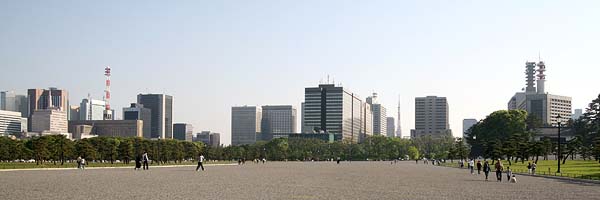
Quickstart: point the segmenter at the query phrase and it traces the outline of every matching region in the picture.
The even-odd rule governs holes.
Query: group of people
[[[84,157],[83,159],[80,155],[77,159],[77,168],[83,170],[85,169],[86,161]]]
[[[528,169],[528,173],[534,175],[535,175],[536,169],[537,169],[537,165],[534,161],[533,165],[531,162],[529,162],[527,167]]]
[[[140,156],[141,155],[136,156],[135,161],[135,166],[134,170],[140,170],[143,164],[143,170],[148,170],[149,168],[148,164],[149,160],[148,154],[149,153],[145,152]]]
[[[511,183],[516,183],[516,177],[512,172],[511,168],[506,166],[506,170],[504,170],[504,166],[499,158],[496,163],[495,162],[493,170],[494,169],[496,173],[497,182],[501,182],[502,180],[502,173],[504,172],[506,173],[507,181]],[[482,166],[481,161],[477,161],[477,170],[479,175],[482,168],[485,175],[485,181],[488,181],[488,177],[490,172],[492,168],[487,160],[484,160],[484,164]],[[474,174],[473,169],[473,161],[472,159],[469,163],[471,171],[471,174]]]

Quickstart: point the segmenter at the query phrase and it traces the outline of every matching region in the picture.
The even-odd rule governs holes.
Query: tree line
[[[289,138],[280,138],[269,141],[260,141],[254,144],[222,147],[211,147],[199,142],[191,142],[168,139],[152,140],[140,138],[99,137],[72,141],[61,135],[35,136],[29,139],[15,140],[8,137],[0,137],[0,161],[35,160],[37,164],[49,162],[61,165],[80,156],[87,160],[113,163],[118,160],[124,163],[128,163],[144,152],[148,152],[150,157],[155,163],[160,164],[193,160],[199,153],[203,153],[208,160],[234,160],[243,159],[248,160],[265,158],[269,160],[284,161],[329,160],[338,158],[345,160],[368,160],[419,159],[423,158],[434,159],[445,159],[466,158],[469,150],[462,140],[449,137],[436,138],[430,136],[412,139],[390,138],[382,136],[369,136],[363,142],[358,144],[345,141],[338,141],[331,143],[317,139]]]
[[[566,121],[561,125],[563,131],[570,128],[573,134],[572,139],[559,143],[562,151],[558,156],[558,148],[559,142],[556,137],[552,138],[542,138],[539,140],[534,140],[534,136],[539,133],[542,123],[539,119],[523,110],[503,110],[494,112],[469,129],[465,139],[471,147],[470,157],[480,157],[495,159],[507,159],[509,163],[528,160],[538,161],[540,157],[545,160],[554,155],[557,159],[561,159],[564,165],[570,156],[572,160],[577,156],[585,160],[593,159],[600,162],[600,95],[589,104],[583,116],[575,120],[562,118]]]

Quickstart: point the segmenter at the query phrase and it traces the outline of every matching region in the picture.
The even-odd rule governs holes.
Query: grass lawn
[[[587,176],[583,178],[589,179],[591,178],[596,179],[600,179],[600,164],[596,161],[571,160],[567,160],[565,164],[561,164],[561,170],[562,174],[554,174],[557,170],[557,160],[538,160],[536,174],[541,175],[566,176],[564,177],[582,178],[581,176]],[[528,170],[527,167],[529,161],[525,161],[524,163],[518,162],[514,162],[510,165],[508,165],[508,161],[504,160],[502,162],[505,168],[508,167],[514,172],[523,173],[527,173]],[[445,166],[457,167],[459,162],[455,161],[452,163],[446,163]],[[465,163],[465,168],[467,166]],[[491,165],[491,159],[490,162]]]
[[[56,165],[50,162],[47,162],[43,164],[37,165],[34,163],[29,163],[7,162],[0,162],[0,169],[17,169],[40,168],[76,168],[77,166],[76,162],[70,163],[65,162],[62,166],[58,161]],[[129,163],[131,164],[117,163],[112,164],[108,163],[96,163],[88,162],[85,168],[102,167],[125,167],[129,166],[133,168],[135,164],[133,161]],[[159,166],[168,165],[195,165],[197,162],[183,162],[181,163],[172,163],[162,164]],[[204,164],[228,164],[234,162],[228,161],[218,161],[214,162],[212,161],[208,161]],[[150,164],[150,166],[158,166],[160,165],[154,164]]]

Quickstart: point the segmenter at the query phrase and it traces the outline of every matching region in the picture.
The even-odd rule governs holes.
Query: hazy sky
[[[583,108],[600,92],[598,81],[600,66],[594,62],[600,57],[600,1],[308,1],[178,1],[170,3],[163,1],[18,1],[0,1],[0,90],[13,90],[25,94],[27,88],[44,88],[55,86],[69,91],[71,104],[77,104],[89,94],[101,100],[104,84],[103,68],[108,64],[113,68],[112,85],[112,105],[121,117],[121,109],[136,101],[137,93],[166,93],[174,96],[174,121],[192,123],[195,131],[208,130],[222,133],[222,142],[230,144],[230,106],[243,105],[291,104],[299,108],[304,96],[304,88],[315,86],[329,74],[338,83],[365,98],[373,91],[378,92],[381,100],[388,109],[388,116],[396,116],[396,104],[401,94],[403,135],[407,135],[414,126],[414,97],[432,95],[447,97],[450,107],[450,123],[455,136],[461,135],[463,118],[482,118],[493,111],[505,108],[509,98],[525,85],[525,61],[537,61],[539,52],[547,67],[547,92],[573,97],[574,108]]]

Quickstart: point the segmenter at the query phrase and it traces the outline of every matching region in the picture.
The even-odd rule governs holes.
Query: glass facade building
[[[151,112],[150,122],[150,138],[173,139],[173,114],[172,116],[173,97],[169,95],[161,94],[138,94],[138,104],[142,104],[144,108],[148,108]]]

